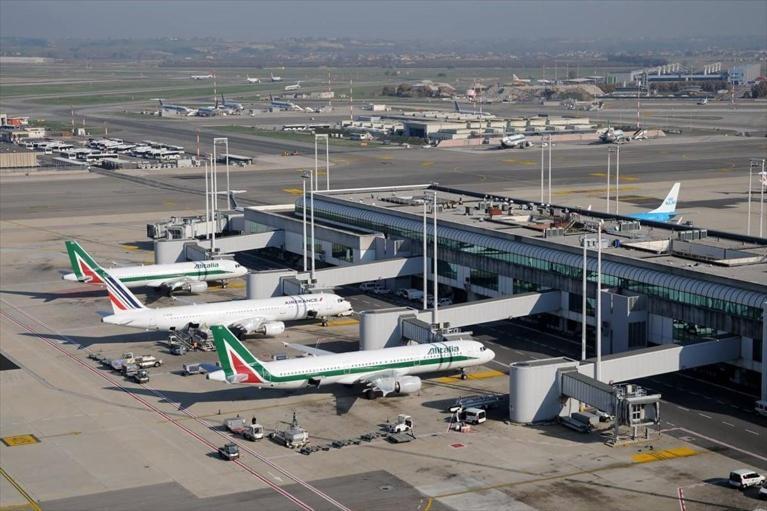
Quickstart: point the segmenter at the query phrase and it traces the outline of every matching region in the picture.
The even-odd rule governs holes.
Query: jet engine
[[[395,385],[395,392],[403,394],[408,394],[418,392],[422,386],[422,382],[420,378],[416,376],[402,376],[396,380]]]
[[[208,288],[207,282],[203,281],[192,281],[185,283],[184,287],[188,292],[193,294],[197,294],[205,292]]]
[[[276,336],[282,334],[285,330],[285,324],[280,321],[271,321],[263,324],[259,330],[262,333],[267,336]]]

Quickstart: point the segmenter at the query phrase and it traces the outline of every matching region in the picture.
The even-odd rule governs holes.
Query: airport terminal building
[[[605,356],[663,344],[685,344],[723,339],[739,343],[739,358],[717,368],[729,372],[730,379],[758,388],[763,365],[764,314],[767,309],[767,241],[687,226],[647,222],[591,211],[559,207],[431,185],[357,190],[322,191],[314,193],[315,251],[318,264],[344,267],[355,265],[356,282],[378,279],[390,288],[421,287],[423,270],[376,276],[365,272],[378,261],[422,259],[424,229],[426,225],[427,257],[432,257],[432,194],[437,194],[437,269],[440,296],[450,296],[458,303],[537,292],[558,292],[557,304],[536,318],[541,326],[580,338],[582,316],[583,244],[587,244],[587,325],[590,355],[594,350],[597,265],[596,234],[602,221],[602,351]],[[269,236],[268,246],[301,256],[304,227],[303,201],[300,197],[292,207],[245,209],[245,231]],[[306,288],[312,287],[308,275],[298,273],[297,280]],[[310,237],[311,208],[307,208],[307,232]]]

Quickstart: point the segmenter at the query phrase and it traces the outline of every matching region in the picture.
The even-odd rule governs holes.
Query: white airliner
[[[260,78],[256,77],[252,78],[247,75],[246,76],[246,81],[249,83],[261,83],[261,82]]]
[[[333,294],[307,294],[255,300],[234,300],[225,302],[176,306],[157,309],[147,308],[118,280],[106,270],[102,270],[100,275],[107,288],[114,313],[102,318],[102,322],[112,324],[141,329],[166,331],[183,329],[189,326],[194,326],[207,330],[213,325],[227,325],[241,335],[260,333],[270,336],[281,334],[285,329],[285,321],[291,321],[316,318],[326,321],[329,317],[351,315],[353,311],[351,304],[340,296]]]
[[[422,387],[421,379],[414,374],[453,370],[486,364],[494,359],[495,353],[478,342],[465,340],[397,347],[336,354],[332,352],[290,344],[314,356],[267,362],[259,361],[225,326],[213,325],[211,330],[222,369],[209,373],[207,379],[232,383],[251,384],[259,388],[294,389],[328,384],[365,385],[367,398],[374,398],[379,394],[400,393],[404,394],[416,392]]]
[[[288,85],[284,87],[284,90],[287,91],[292,91],[299,90],[301,87],[300,82],[301,84],[301,81],[297,81],[296,83],[292,85]]]
[[[208,287],[207,282],[214,281],[223,281],[244,276],[248,273],[247,268],[232,260],[226,260],[222,259],[168,264],[124,267],[110,269],[110,273],[128,287],[138,287],[145,286],[163,290],[168,293],[179,290],[195,293],[204,292]],[[99,276],[103,270],[93,258],[75,241],[66,241],[66,246],[73,272],[64,275],[63,280],[83,282],[94,284],[101,284],[104,280]]]
[[[516,134],[512,135],[507,135],[501,138],[501,147],[506,149],[513,148],[526,148],[531,146],[533,144],[525,138],[527,137],[523,134]]]
[[[215,77],[215,75],[211,73],[204,75],[192,75],[190,79],[197,80],[211,79]]]
[[[270,78],[272,82],[278,82],[282,81],[282,77],[278,76],[274,76],[271,72],[270,74]]]

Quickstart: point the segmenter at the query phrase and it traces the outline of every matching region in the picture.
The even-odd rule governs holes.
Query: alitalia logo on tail
[[[212,325],[211,330],[218,357],[227,380],[231,383],[266,383],[270,375],[264,366],[252,354],[231,332],[226,326]]]
[[[103,283],[102,276],[103,270],[87,252],[75,241],[66,241],[66,246],[73,272],[79,281],[91,283]]]

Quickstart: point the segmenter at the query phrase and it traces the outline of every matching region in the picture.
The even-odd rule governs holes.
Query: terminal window
[[[496,290],[498,289],[498,275],[495,273],[483,270],[472,269],[470,275],[470,280],[471,284],[489,289]]]
[[[342,260],[348,262],[353,262],[353,249],[342,244],[333,243],[332,248],[332,257],[336,259]]]

